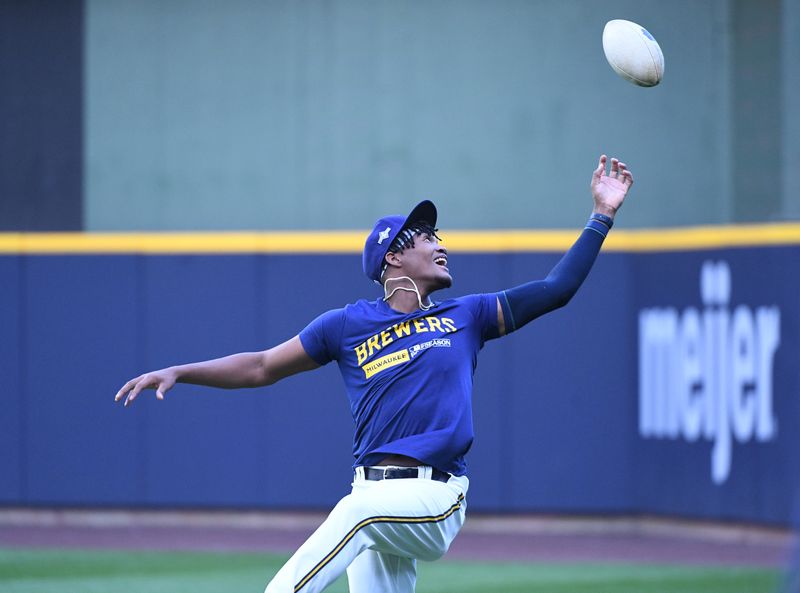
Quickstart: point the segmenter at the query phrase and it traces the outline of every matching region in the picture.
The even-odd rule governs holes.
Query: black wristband
[[[589,220],[595,220],[605,225],[610,229],[613,225],[613,218],[603,214],[597,213],[592,213]]]

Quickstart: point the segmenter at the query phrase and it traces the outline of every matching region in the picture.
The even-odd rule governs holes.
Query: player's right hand
[[[163,400],[167,391],[173,387],[176,381],[176,375],[171,369],[164,369],[141,375],[129,381],[119,390],[114,399],[116,403],[124,398],[124,406],[128,406],[139,394],[144,389],[151,388],[156,389],[156,396],[158,400]]]
[[[627,169],[627,165],[616,158],[611,159],[610,172],[606,172],[606,166],[607,156],[601,154],[597,168],[593,173],[591,183],[591,190],[595,206],[595,211],[613,217],[623,202],[634,181],[631,172]]]

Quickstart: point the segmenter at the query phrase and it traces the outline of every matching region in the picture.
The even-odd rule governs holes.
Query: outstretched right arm
[[[599,216],[601,220],[590,220],[580,237],[544,280],[530,282],[502,292],[497,298],[497,311],[499,335],[504,335],[516,330],[539,316],[565,305],[574,295],[588,274],[599,252],[616,212],[622,204],[633,182],[633,177],[626,165],[615,158],[611,159],[610,175],[606,170],[607,155],[601,155],[597,168],[592,175],[591,190],[594,203],[592,218]]]
[[[171,367],[141,375],[127,382],[115,396],[115,401],[124,400],[125,407],[132,402],[143,389],[151,388],[155,389],[157,399],[163,399],[166,392],[173,387],[175,383],[185,383],[230,389],[271,385],[281,379],[300,372],[314,369],[321,366],[308,355],[301,342],[298,335],[286,342],[265,351],[242,353],[207,361]]]

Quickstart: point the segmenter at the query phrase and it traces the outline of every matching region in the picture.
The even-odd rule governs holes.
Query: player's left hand
[[[142,390],[151,388],[156,390],[156,398],[159,400],[164,400],[165,394],[175,385],[177,378],[175,371],[171,368],[144,374],[130,380],[119,390],[115,396],[114,401],[117,402],[124,399],[124,406],[126,407],[133,402]]]
[[[622,204],[633,182],[633,177],[626,165],[615,158],[611,159],[610,172],[606,172],[607,155],[601,155],[597,168],[592,174],[591,189],[594,202],[594,211],[604,214],[613,218],[616,212]]]

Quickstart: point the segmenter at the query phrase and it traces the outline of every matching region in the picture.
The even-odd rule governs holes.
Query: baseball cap
[[[364,273],[374,281],[380,283],[381,271],[385,256],[390,246],[401,230],[415,223],[426,222],[432,226],[436,226],[437,212],[435,205],[429,200],[424,200],[415,206],[407,217],[400,215],[392,215],[378,219],[366,240],[362,256],[362,262]]]

